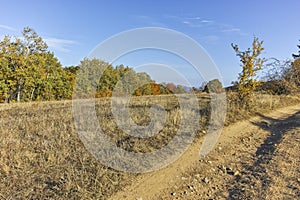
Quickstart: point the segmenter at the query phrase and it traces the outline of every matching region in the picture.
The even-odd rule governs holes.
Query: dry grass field
[[[10,104],[0,104],[0,199],[105,199],[133,182],[138,175],[115,170],[103,165],[86,150],[79,137],[75,128],[72,112],[72,101],[61,101],[59,102],[41,102]],[[142,139],[130,137],[118,128],[114,120],[108,99],[96,99],[96,107],[97,115],[103,131],[121,148],[135,152],[150,152],[167,144],[169,140],[173,138],[177,131],[180,121],[180,108],[175,96],[134,97],[130,103],[130,111],[133,121],[141,125],[146,125],[150,122],[149,112],[150,106],[154,103],[160,103],[167,111],[166,123],[158,134],[148,139]],[[255,107],[252,112],[240,110],[232,100],[229,93],[227,100],[227,116],[225,124],[228,125],[239,120],[244,119],[259,112],[261,113],[282,107],[299,103],[299,98],[290,96],[278,96],[258,95],[254,103]],[[197,132],[200,138],[207,125],[210,113],[209,98],[205,96],[199,95],[199,111],[201,115]],[[270,192],[277,193],[281,183],[277,183]]]

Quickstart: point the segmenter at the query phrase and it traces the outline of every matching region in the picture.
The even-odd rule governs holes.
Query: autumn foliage
[[[131,68],[121,65],[115,67],[110,64],[98,59],[83,59],[78,66],[63,67],[54,54],[49,51],[46,43],[32,28],[23,28],[22,37],[15,37],[5,36],[0,43],[0,102],[9,102],[53,100],[70,99],[73,97],[87,98],[94,97],[108,97],[114,94],[120,95],[124,94],[140,96],[143,95],[150,95],[169,94],[175,92],[186,92],[184,87],[175,85],[170,83],[166,86],[155,82],[147,73],[138,73]]]
[[[262,83],[256,79],[258,71],[262,70],[265,59],[260,57],[261,53],[265,49],[262,47],[263,41],[259,41],[259,39],[255,37],[252,44],[252,48],[248,48],[248,49],[244,51],[240,51],[238,45],[231,44],[236,54],[240,59],[242,70],[242,71],[239,75],[237,83],[236,81],[238,92],[238,99],[241,103],[247,107],[249,107],[253,99],[254,93],[259,85]]]

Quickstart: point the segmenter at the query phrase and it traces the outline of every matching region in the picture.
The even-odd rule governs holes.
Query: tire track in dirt
[[[257,193],[261,199],[266,199],[267,191],[268,188],[272,182],[272,177],[268,173],[269,164],[274,157],[278,146],[282,142],[283,138],[289,131],[294,130],[298,127],[300,127],[300,110],[298,112],[292,115],[287,118],[282,119],[278,119],[261,115],[259,115],[263,121],[261,122],[253,122],[254,125],[259,127],[269,132],[269,135],[264,141],[258,148],[255,154],[256,159],[253,163],[249,163],[249,165],[244,167],[245,169],[244,174],[244,178],[249,179],[250,176],[253,179],[259,180],[261,187],[255,187],[257,191],[254,193]],[[233,187],[228,189],[229,193],[229,199],[253,199],[253,194],[247,194],[247,191],[251,190],[251,185],[254,187],[251,183],[241,186],[241,182],[248,182],[245,180],[241,179],[241,177],[237,177],[233,183]]]
[[[300,111],[300,105],[296,105],[278,110],[263,116],[258,116],[254,117],[249,120],[241,121],[224,128],[217,147],[207,158],[205,162],[199,162],[199,149],[203,139],[198,140],[176,161],[165,168],[158,171],[141,175],[137,177],[132,184],[126,187],[121,191],[113,195],[110,199],[131,199],[129,200],[141,199],[145,200],[152,199],[205,199],[202,195],[207,191],[211,191],[212,185],[200,183],[203,178],[209,174],[206,168],[213,169],[217,169],[223,163],[230,163],[240,167],[244,171],[246,166],[253,166],[251,165],[261,166],[264,164],[266,156],[263,152],[274,152],[276,148],[272,149],[268,144],[272,141],[275,148],[285,132],[298,126],[297,122],[287,129],[285,123],[297,120],[299,116],[297,115],[290,117],[292,115]],[[215,197],[220,197],[217,195],[223,195],[223,199],[237,196],[239,200],[241,196],[237,188],[241,185],[235,184],[238,182],[240,183],[242,179],[240,175],[228,177],[221,174],[216,177],[212,177],[215,181],[219,188],[215,193]],[[189,197],[180,186],[191,179],[182,181],[183,175],[195,167],[205,169],[197,175],[201,177],[197,184],[199,185],[200,189],[194,188]],[[249,138],[249,143],[243,141],[248,137],[251,132],[252,141]],[[235,157],[228,157],[228,155],[235,155],[243,152],[243,155],[238,155]],[[249,154],[249,160],[243,160],[244,156]],[[213,198],[214,194],[211,194],[206,197],[209,199]],[[213,163],[207,159],[214,159]],[[211,176],[218,173],[214,171]],[[240,174],[246,173],[241,170]],[[181,193],[187,196],[180,196]],[[175,190],[177,194],[175,197]]]

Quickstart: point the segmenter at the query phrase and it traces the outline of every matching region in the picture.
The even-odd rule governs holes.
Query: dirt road
[[[300,136],[300,105],[280,109],[267,114],[254,117],[249,120],[239,122],[224,128],[218,144],[212,152],[204,159],[199,158],[199,150],[202,140],[198,140],[175,162],[160,171],[144,174],[138,177],[132,184],[110,198],[115,200],[126,199],[134,200],[163,199],[279,199],[300,199],[300,171],[298,166],[300,166],[299,150]]]

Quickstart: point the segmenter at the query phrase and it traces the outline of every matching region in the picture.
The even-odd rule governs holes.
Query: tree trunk
[[[18,85],[17,92],[17,102],[20,102],[21,90],[21,85]]]
[[[9,97],[5,97],[5,103],[9,103]]]
[[[35,87],[34,87],[31,93],[30,100],[31,101],[32,101],[35,90]]]

